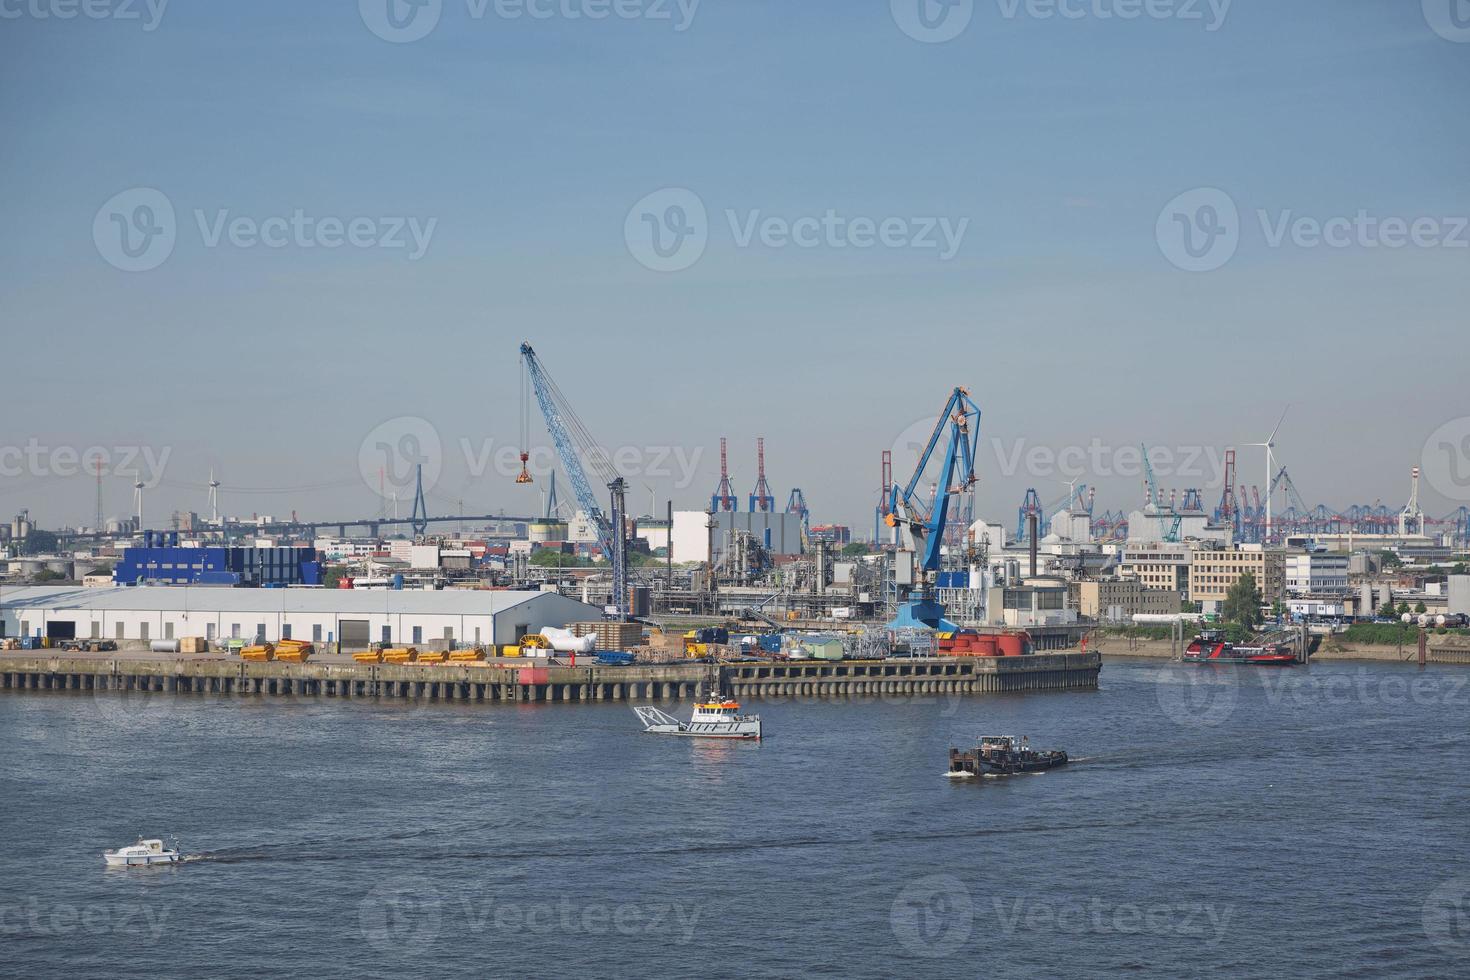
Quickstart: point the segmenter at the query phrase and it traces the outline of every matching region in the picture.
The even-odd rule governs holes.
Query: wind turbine
[[[1263,485],[1268,488],[1265,510],[1265,520],[1264,543],[1269,543],[1272,538],[1272,495],[1269,491],[1274,472],[1274,439],[1290,407],[1288,403],[1282,414],[1267,440],[1262,443],[1248,443],[1247,446],[1263,447],[1265,451],[1266,473],[1265,481]]]

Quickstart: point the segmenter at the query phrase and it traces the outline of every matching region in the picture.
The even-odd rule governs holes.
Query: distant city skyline
[[[961,4],[920,19],[903,3],[637,3],[599,20],[588,7],[455,3],[389,8],[390,0],[304,6],[271,1],[244,8],[140,3],[137,17],[53,17],[46,2],[27,6],[0,31],[5,78],[0,294],[8,394],[0,443],[0,510],[28,509],[44,527],[92,523],[96,490],[88,450],[107,449],[106,514],[131,514],[136,473],[158,475],[144,491],[145,524],[161,529],[174,509],[207,514],[211,470],[228,515],[368,516],[380,510],[374,456],[395,457],[400,481],[428,426],[439,443],[430,510],[536,512],[546,481],[518,487],[496,453],[520,450],[519,342],[530,339],[599,441],[631,452],[630,509],[704,507],[717,482],[719,437],[726,435],[741,509],[755,480],[755,437],[763,436],[776,507],[799,485],[818,520],[870,530],[882,450],[907,447],[958,384],[983,408],[977,515],[1010,525],[1027,486],[1051,503],[1075,480],[1096,485],[1098,508],[1127,511],[1142,504],[1139,444],[1173,456],[1159,484],[1217,501],[1223,449],[1237,447],[1240,484],[1267,486],[1260,442],[1290,403],[1274,452],[1309,504],[1406,503],[1412,466],[1424,467],[1421,506],[1436,517],[1470,501],[1470,408],[1463,399],[1470,199],[1461,164],[1470,154],[1461,106],[1470,76],[1470,42],[1433,3],[1201,4],[1134,19],[1106,1],[1050,17],[1039,3]],[[533,448],[548,445],[533,407]]]

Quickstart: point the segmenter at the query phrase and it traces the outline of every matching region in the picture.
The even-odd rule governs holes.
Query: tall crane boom
[[[520,352],[537,401],[579,506],[593,526],[604,554],[612,562],[616,562],[611,522],[599,504],[583,464],[583,458],[595,469],[602,484],[610,484],[618,477],[606,455],[571,408],[568,401],[546,372],[533,349],[528,343],[522,343]]]
[[[944,610],[935,598],[935,587],[951,500],[973,488],[976,482],[975,463],[978,445],[980,410],[964,388],[956,387],[952,392],[919,459],[914,473],[905,484],[895,484],[891,487],[886,522],[890,527],[904,527],[903,544],[895,560],[904,561],[904,552],[912,552],[920,578],[909,589],[918,588],[921,597],[904,603],[891,626],[922,626],[938,629],[954,628],[944,617]],[[917,492],[933,454],[947,430],[948,434],[943,462],[935,487],[935,498],[931,508]]]

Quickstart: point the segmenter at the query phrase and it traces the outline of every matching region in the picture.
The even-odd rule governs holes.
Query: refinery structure
[[[145,521],[144,485],[134,485],[131,517],[105,519],[99,470],[96,515],[91,524],[44,531],[24,512],[0,530],[8,585],[151,590],[150,609],[170,606],[157,589],[183,586],[208,606],[208,589],[302,589],[397,593],[452,590],[558,594],[573,602],[581,617],[670,628],[722,623],[754,631],[802,630],[904,637],[968,630],[1024,630],[1036,649],[1067,648],[1097,624],[1219,609],[1232,585],[1249,572],[1259,588],[1263,615],[1314,623],[1376,616],[1403,600],[1431,615],[1464,615],[1463,565],[1470,543],[1467,508],[1433,518],[1419,504],[1419,469],[1406,467],[1404,504],[1308,505],[1275,453],[1279,423],[1265,440],[1226,450],[1222,486],[1163,487],[1155,477],[1147,445],[1139,445],[1144,476],[1133,504],[1102,510],[1094,487],[1075,481],[1053,500],[1028,487],[1013,518],[975,513],[982,407],[964,386],[936,392],[937,419],[910,472],[896,472],[892,450],[881,450],[871,528],[816,519],[800,486],[775,490],[765,469],[765,437],[755,436],[754,478],[738,488],[725,436],[719,438],[719,475],[697,507],[650,500],[647,514],[630,511],[629,485],[531,345],[520,346],[527,419],[538,415],[561,466],[542,481],[536,514],[434,514],[419,471],[413,497],[366,516],[229,518],[221,511],[222,482],[210,474],[204,513],[173,514],[160,528]],[[522,423],[519,484],[538,482],[526,466],[533,438],[530,422]],[[26,640],[35,628],[7,609],[5,635]],[[1270,479],[1248,482],[1248,467]]]

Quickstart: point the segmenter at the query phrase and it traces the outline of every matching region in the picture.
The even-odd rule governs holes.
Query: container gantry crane
[[[892,485],[885,522],[891,527],[902,529],[899,548],[895,556],[895,583],[899,591],[900,609],[888,628],[923,628],[949,631],[958,628],[944,617],[944,609],[935,596],[942,547],[952,499],[970,491],[977,482],[975,467],[981,411],[964,387],[956,387],[951,393],[910,479],[904,485]],[[917,491],[925,471],[947,429],[948,435],[933,506],[928,506]]]

